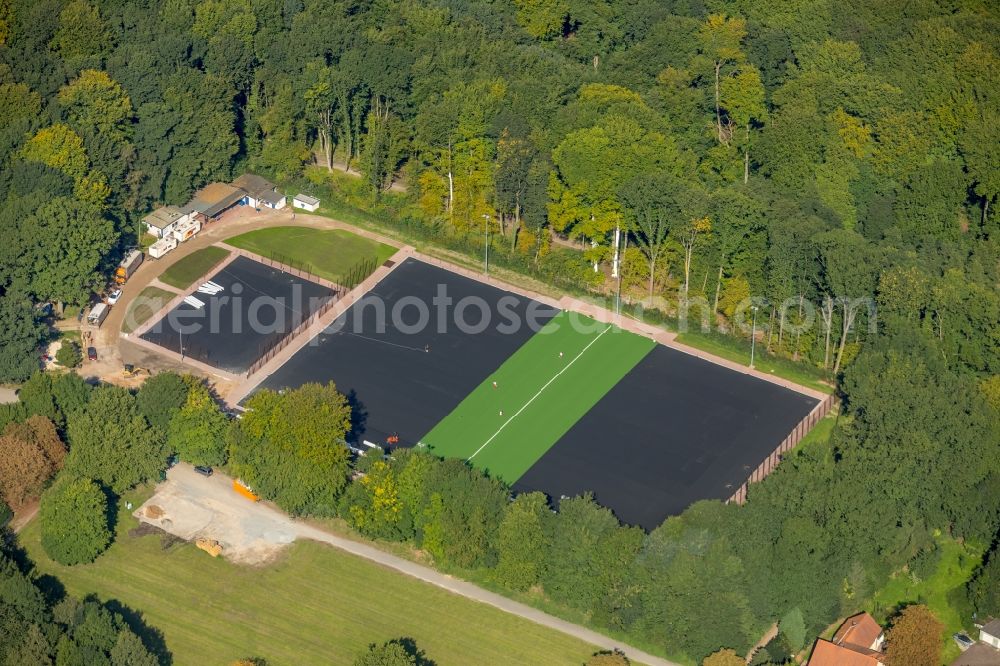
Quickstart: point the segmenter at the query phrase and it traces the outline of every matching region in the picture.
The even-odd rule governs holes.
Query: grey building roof
[[[276,205],[285,199],[284,195],[274,190],[261,192],[257,198],[272,205]]]
[[[200,213],[208,217],[214,217],[223,211],[237,203],[246,194],[243,190],[228,184],[215,182],[208,185],[197,192],[183,210]]]
[[[143,223],[150,227],[154,227],[161,230],[175,223],[181,217],[185,214],[183,211],[175,206],[164,206],[157,209],[143,218]]]
[[[245,173],[232,182],[233,186],[242,190],[256,199],[260,199],[267,200],[264,195],[268,192],[273,192],[276,186],[274,184],[262,177],[251,173]]]
[[[987,644],[981,642],[977,642],[961,654],[957,659],[952,662],[950,666],[1000,666],[1000,651]]]
[[[299,193],[301,194],[296,195],[295,198],[296,200],[309,205],[319,205],[320,201],[318,199],[308,195]]]

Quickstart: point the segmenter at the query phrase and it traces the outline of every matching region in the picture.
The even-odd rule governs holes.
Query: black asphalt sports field
[[[192,295],[204,303],[204,307],[198,308],[182,302],[140,337],[179,354],[183,341],[184,355],[229,372],[242,373],[269,347],[299,324],[335,294],[331,289],[241,256],[230,263],[209,279],[225,289],[214,296],[196,291]]]
[[[557,501],[562,495],[571,497],[591,490],[599,503],[612,509],[623,522],[654,530],[668,516],[678,514],[693,502],[704,499],[727,499],[817,403],[815,399],[663,346],[657,346],[524,474],[513,487],[519,491],[541,490]]]
[[[354,443],[366,440],[382,446],[391,435],[398,436],[402,445],[414,445],[553,316],[558,312],[537,302],[412,259],[406,260],[260,385],[269,389],[294,388],[308,382],[333,382],[351,401],[355,420],[349,439]],[[426,326],[419,326],[421,309],[428,313]],[[522,325],[512,325],[515,317]]]

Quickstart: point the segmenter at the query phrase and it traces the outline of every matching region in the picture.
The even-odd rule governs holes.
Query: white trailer
[[[201,229],[201,221],[191,219],[182,224],[178,224],[173,233],[175,239],[179,242],[184,242],[195,236]]]
[[[110,311],[110,306],[107,304],[102,302],[93,306],[87,317],[88,323],[99,328],[108,315]]]
[[[162,257],[177,247],[177,241],[173,236],[169,236],[160,239],[151,245],[148,249],[149,256],[157,259]]]

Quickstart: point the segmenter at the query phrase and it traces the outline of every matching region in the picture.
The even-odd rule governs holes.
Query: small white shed
[[[310,212],[315,212],[318,208],[320,203],[319,199],[300,193],[293,198],[293,207],[303,209]]]

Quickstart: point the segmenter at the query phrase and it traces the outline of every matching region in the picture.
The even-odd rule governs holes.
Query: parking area
[[[141,338],[181,355],[234,374],[245,373],[252,363],[336,294],[332,289],[241,256],[224,266],[205,283],[213,285],[207,291],[197,290],[190,295],[194,300],[182,302],[153,325]]]
[[[182,463],[169,470],[167,480],[158,486],[154,495],[133,513],[136,518],[187,541],[202,539],[217,541],[222,548],[221,555],[232,561],[245,564],[261,564],[272,560],[281,550],[299,536],[300,526],[285,514],[263,503],[255,503],[236,493],[232,487],[232,479],[217,473],[208,478],[196,473],[190,465]]]

